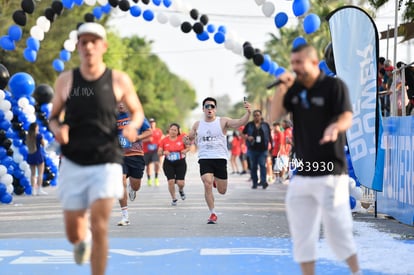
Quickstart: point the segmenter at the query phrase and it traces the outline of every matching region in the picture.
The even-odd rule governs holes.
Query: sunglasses
[[[216,106],[213,104],[205,104],[204,107],[206,109],[215,109]]]

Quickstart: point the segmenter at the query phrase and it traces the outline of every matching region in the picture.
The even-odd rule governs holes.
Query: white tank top
[[[220,117],[216,117],[215,121],[207,122],[201,119],[197,130],[197,139],[198,155],[199,159],[227,159],[228,157],[227,141],[226,137],[223,133],[220,123]]]

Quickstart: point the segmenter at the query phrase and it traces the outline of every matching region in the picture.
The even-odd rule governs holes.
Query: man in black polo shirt
[[[296,77],[291,72],[286,72],[280,76],[281,83],[273,96],[271,113],[273,121],[281,118],[288,112],[292,113],[294,129],[293,134],[296,155],[289,168],[295,169],[296,174],[290,181],[286,198],[286,207],[290,230],[293,242],[294,260],[299,263],[303,274],[315,274],[316,248],[322,221],[326,239],[338,258],[346,261],[353,274],[361,274],[356,254],[356,250],[352,230],[352,217],[349,202],[349,191],[346,159],[344,154],[345,132],[352,124],[352,110],[346,85],[338,78],[326,76],[318,67],[319,62],[315,48],[306,44],[293,49],[291,55],[291,65]]]

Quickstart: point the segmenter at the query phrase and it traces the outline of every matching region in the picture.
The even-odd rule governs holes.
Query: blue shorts
[[[145,168],[144,156],[124,156],[123,161],[123,174],[129,177],[137,179],[142,179],[143,175],[143,172]]]

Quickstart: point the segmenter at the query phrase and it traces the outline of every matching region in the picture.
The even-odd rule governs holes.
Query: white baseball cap
[[[101,25],[97,23],[93,22],[87,22],[82,24],[81,24],[78,29],[77,32],[78,37],[83,34],[91,34],[101,38],[104,40],[106,40],[106,33],[105,28]]]

